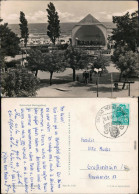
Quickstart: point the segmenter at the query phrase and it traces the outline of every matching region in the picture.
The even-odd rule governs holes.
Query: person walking
[[[85,84],[88,84],[89,74],[89,72],[87,70],[85,73]]]
[[[86,71],[84,71],[83,74],[84,83],[86,83],[85,77],[86,73]]]

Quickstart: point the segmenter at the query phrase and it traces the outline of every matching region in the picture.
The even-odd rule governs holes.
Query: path
[[[72,82],[72,70],[68,68],[65,72],[61,73],[54,73],[53,80],[54,85],[49,86],[49,73],[45,72],[39,72],[38,77],[42,79],[41,87],[37,92],[37,97],[87,97],[97,97],[96,78],[96,76],[93,76],[93,78],[92,82],[87,85],[84,84],[82,76],[83,70],[76,71],[76,76],[78,73],[80,82]],[[118,70],[113,66],[115,65],[111,63],[110,66],[107,67],[108,73],[104,74],[101,75],[103,76],[99,78],[99,97],[128,97],[128,89],[127,87],[123,90],[114,91],[114,88],[113,90],[113,94],[111,94],[111,72],[113,76],[113,80],[118,80],[119,74]],[[138,96],[139,94],[139,80],[135,80],[135,84],[131,84],[131,96]],[[120,88],[122,88],[122,85],[120,85]]]

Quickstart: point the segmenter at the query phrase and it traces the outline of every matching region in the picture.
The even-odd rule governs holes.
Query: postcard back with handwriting
[[[21,98],[15,99],[11,99],[2,99],[2,188],[2,193],[84,193],[108,193],[137,193],[137,184],[138,180],[137,175],[138,166],[137,157],[138,150],[137,143],[138,132],[137,131],[138,126],[137,120],[138,116],[137,109],[137,98],[100,99],[74,98],[64,100],[62,99],[27,99]]]

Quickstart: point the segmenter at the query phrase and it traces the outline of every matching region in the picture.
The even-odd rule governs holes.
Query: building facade
[[[90,14],[88,14],[88,15],[73,27],[72,32],[72,45],[75,46],[92,47],[97,48],[97,47],[105,49],[107,49],[107,36],[108,36],[107,32],[107,28],[104,24],[100,22]]]

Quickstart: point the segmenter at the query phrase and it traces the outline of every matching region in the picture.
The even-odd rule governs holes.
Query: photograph
[[[105,98],[139,96],[139,44],[138,39],[139,35],[138,26],[138,1],[42,1],[24,1],[20,0],[12,1],[0,1],[1,12],[0,25],[0,44],[1,56],[0,60],[1,66],[1,97],[31,97],[66,98]]]

